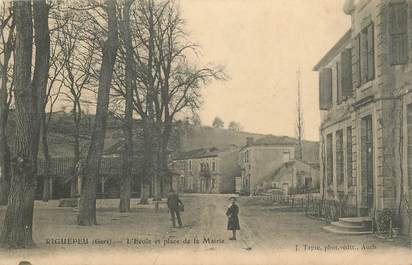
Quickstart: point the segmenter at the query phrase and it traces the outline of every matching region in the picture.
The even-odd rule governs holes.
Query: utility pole
[[[302,160],[303,156],[303,146],[304,128],[303,109],[302,105],[301,92],[301,76],[300,67],[297,72],[297,111],[296,130],[296,134],[298,141],[298,147],[297,158]]]

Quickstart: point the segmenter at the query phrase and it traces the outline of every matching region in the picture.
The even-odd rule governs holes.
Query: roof
[[[292,147],[296,146],[297,142],[297,140],[293,138],[286,136],[276,136],[270,135],[258,139],[248,144],[241,148],[243,149],[247,147],[260,146],[287,146]]]
[[[180,160],[195,159],[211,157],[216,157],[221,153],[231,150],[235,150],[232,146],[227,148],[221,149],[219,149],[215,147],[208,148],[204,148],[196,149],[181,153],[176,156],[173,160]]]
[[[73,174],[75,166],[73,157],[66,157],[64,158],[53,158],[50,160],[49,171],[49,175],[52,176],[65,179],[66,181],[70,180],[70,179]],[[111,157],[102,157],[99,170],[100,175],[106,175],[117,176],[121,175],[122,170],[123,166],[123,160],[119,157],[115,158]],[[133,174],[142,174],[142,166],[141,162],[135,160],[132,166],[132,170]],[[46,171],[46,164],[43,159],[39,159],[38,164],[38,175],[44,175]],[[84,160],[81,161],[84,162]]]
[[[326,65],[330,60],[338,55],[341,50],[351,39],[352,34],[352,30],[350,28],[339,40],[322,58],[313,68],[314,71],[318,71],[321,67]]]
[[[124,152],[125,145],[125,141],[124,139],[120,139],[120,140],[107,147],[107,149],[105,146],[105,149],[103,153],[104,156],[115,155],[123,154]],[[141,139],[134,139],[133,144],[133,155],[140,154],[144,151],[142,141],[138,141]]]
[[[319,171],[319,164],[315,163],[310,163],[300,160],[296,159],[284,163],[265,176],[261,181],[267,181],[274,178],[275,177],[280,173],[283,168],[286,168],[297,165],[296,166],[297,168],[302,167],[300,166],[305,165],[312,169],[316,171]]]

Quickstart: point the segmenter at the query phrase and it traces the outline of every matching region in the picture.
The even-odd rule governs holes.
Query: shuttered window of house
[[[390,4],[389,9],[389,20],[390,42],[390,61],[392,65],[403,64],[407,63],[408,59],[408,48],[407,25],[407,6],[408,8],[406,1],[401,3],[396,3]]]
[[[342,88],[341,89],[343,98],[347,98],[352,97],[353,93],[353,89],[352,68],[352,49],[345,49],[341,54],[341,77],[342,79],[341,84]]]
[[[354,84],[357,88],[361,86],[361,51],[360,34],[358,34],[354,39],[353,45],[354,53],[354,61],[353,65],[354,71]]]
[[[375,72],[374,45],[374,24],[370,24],[367,28],[367,81],[373,80],[375,76]]]
[[[346,154],[347,152],[346,159],[346,164],[347,170],[346,168],[347,174],[347,182],[349,187],[352,186],[356,186],[356,179],[353,178],[353,174],[352,173],[353,167],[352,162],[353,164],[352,157],[352,127],[348,127],[347,130],[347,135]]]
[[[333,184],[333,138],[332,134],[328,134],[326,138],[326,178],[328,186]]]
[[[366,27],[362,30],[361,39],[360,44],[361,42],[361,84],[363,84],[369,81],[374,79],[374,73],[375,75],[374,68],[374,29],[373,22]]]
[[[343,132],[344,131],[340,130],[336,132],[336,175],[338,184],[343,184],[344,182],[344,161],[343,142]]]
[[[328,110],[331,108],[332,104],[332,69],[328,68],[325,68],[321,70],[319,77],[319,102],[320,110]]]
[[[342,73],[341,62],[337,61],[339,62],[336,62],[336,78],[337,86],[336,84],[337,98],[337,104],[341,104],[344,99],[342,91]]]

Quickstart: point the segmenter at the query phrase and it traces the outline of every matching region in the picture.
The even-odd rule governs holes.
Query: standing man
[[[239,208],[236,204],[236,199],[235,197],[231,197],[230,199],[230,203],[226,212],[228,219],[227,229],[232,231],[232,237],[228,239],[231,240],[236,240],[236,231],[239,230],[240,230],[239,218],[238,217],[239,212]]]
[[[176,216],[178,221],[179,227],[180,228],[182,227],[182,223],[180,215],[180,211],[183,210],[184,205],[183,204],[179,198],[177,193],[172,189],[170,189],[167,200],[167,205],[171,215],[173,227],[175,228],[176,227],[175,220],[175,216]]]

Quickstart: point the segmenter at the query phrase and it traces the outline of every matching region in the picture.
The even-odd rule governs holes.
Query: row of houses
[[[392,210],[404,235],[411,232],[412,183],[412,10],[412,0],[347,0],[344,7],[344,12],[351,17],[351,27],[342,37],[326,54],[314,68],[319,74],[319,102],[321,113],[320,143],[321,149],[321,193],[329,200],[342,201],[356,209],[357,215],[373,217],[376,213],[385,209]]]
[[[242,147],[238,147],[233,145],[223,149],[211,148],[203,148],[189,151],[181,154],[174,158],[171,164],[171,168],[175,175],[173,182],[173,188],[181,192],[218,193],[228,193],[255,194],[272,189],[277,189],[282,190],[286,193],[292,190],[309,190],[319,187],[319,174],[312,174],[319,171],[313,166],[301,161],[295,160],[295,154],[296,142],[282,138],[267,136],[269,137],[263,137],[255,141],[253,138],[247,138],[246,144]],[[280,169],[288,166],[295,169],[286,173]]]

